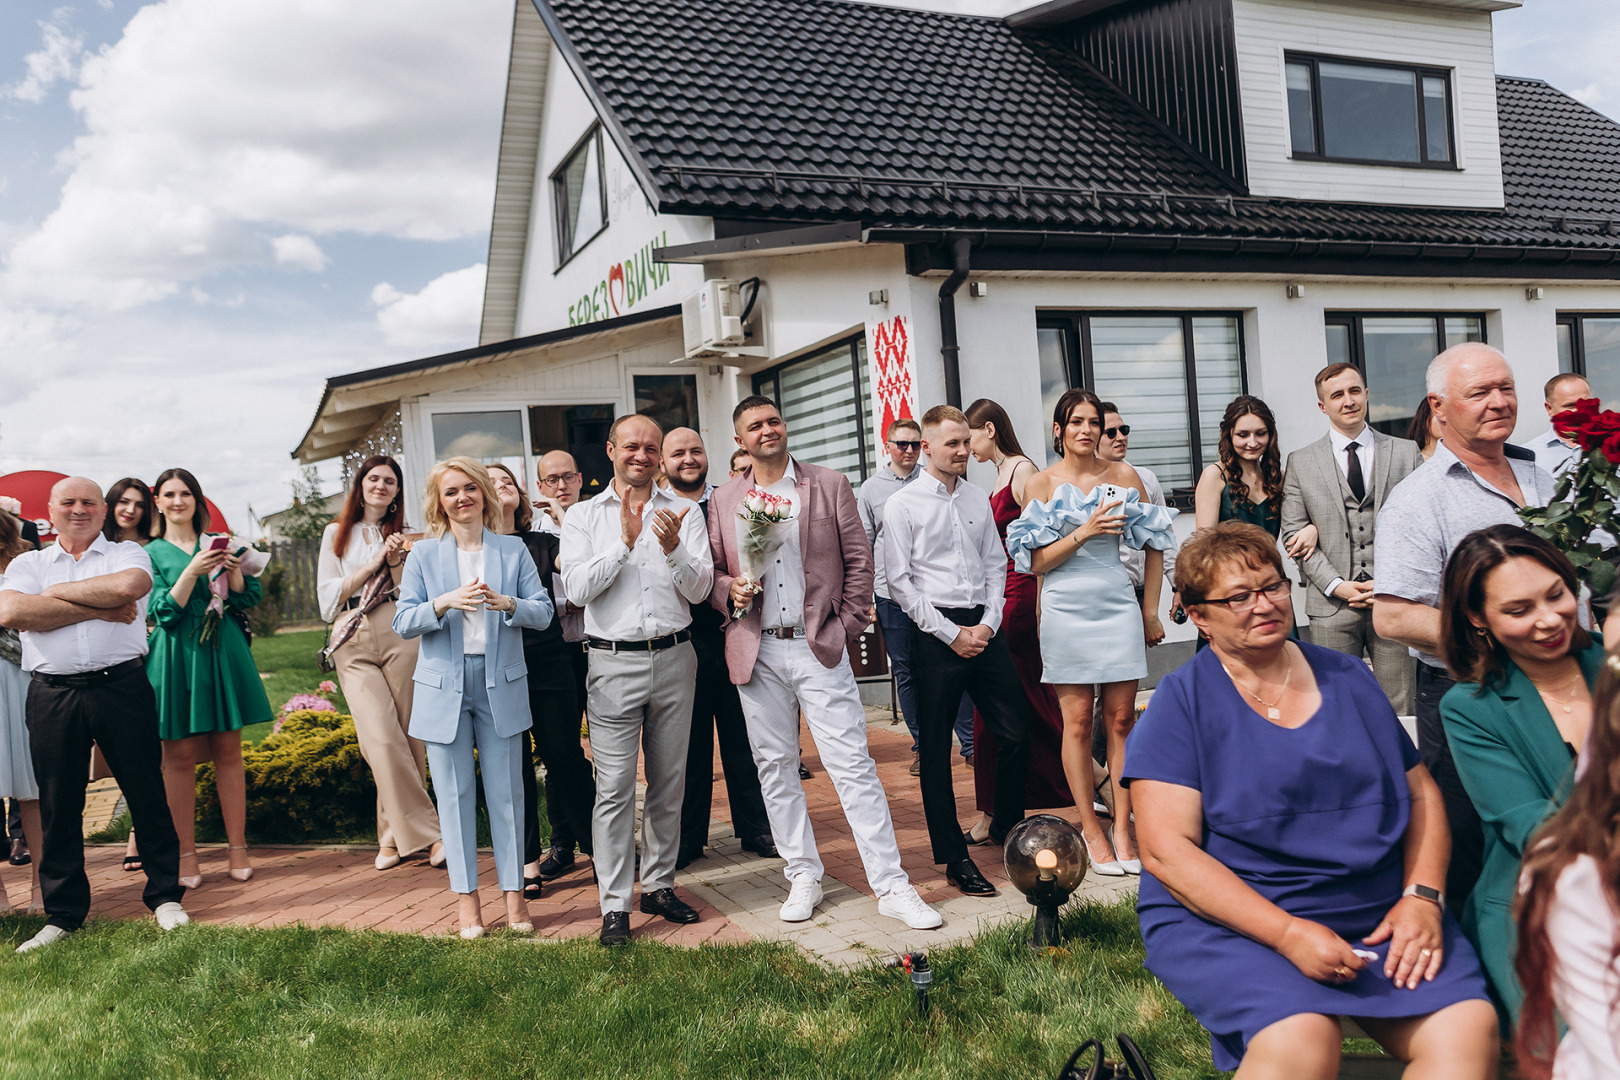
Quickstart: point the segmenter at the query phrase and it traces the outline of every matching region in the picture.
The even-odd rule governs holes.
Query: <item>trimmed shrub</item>
[[[250,843],[304,843],[318,841],[375,840],[376,790],[371,771],[361,756],[351,716],[333,711],[301,710],[283,715],[279,731],[242,750],[246,780],[246,830]],[[217,841],[225,839],[212,762],[197,769],[197,839]]]

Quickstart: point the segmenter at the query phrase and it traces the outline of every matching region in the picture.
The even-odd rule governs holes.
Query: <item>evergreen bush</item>
[[[333,711],[302,710],[286,714],[279,731],[242,750],[246,780],[246,830],[250,843],[305,843],[317,841],[375,841],[376,790],[371,771],[362,758],[351,716]],[[197,769],[197,839],[216,842],[225,839],[212,762]]]

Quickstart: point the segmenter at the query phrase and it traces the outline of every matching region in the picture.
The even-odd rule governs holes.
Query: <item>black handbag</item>
[[[1094,1038],[1082,1043],[1074,1052],[1058,1075],[1057,1080],[1155,1080],[1155,1076],[1137,1045],[1127,1035],[1119,1034],[1116,1038],[1123,1060],[1118,1062],[1106,1059],[1103,1041]],[[1083,1068],[1078,1064],[1089,1050],[1095,1050],[1095,1056],[1089,1065]]]

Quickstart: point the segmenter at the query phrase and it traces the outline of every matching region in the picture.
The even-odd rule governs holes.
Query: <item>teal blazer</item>
[[[1482,873],[1461,914],[1460,925],[1478,953],[1497,999],[1515,1025],[1523,997],[1513,969],[1515,934],[1512,912],[1523,854],[1536,830],[1564,803],[1572,786],[1574,761],[1539,693],[1522,670],[1509,660],[1505,678],[1483,689],[1474,683],[1457,683],[1441,700],[1440,713],[1459,776],[1482,820],[1485,840]],[[1577,656],[1589,687],[1595,684],[1606,654],[1597,640]]]

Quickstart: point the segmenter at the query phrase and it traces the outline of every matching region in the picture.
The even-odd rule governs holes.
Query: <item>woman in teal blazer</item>
[[[1591,691],[1603,664],[1604,648],[1578,624],[1578,586],[1572,564],[1553,545],[1522,528],[1502,524],[1468,535],[1453,554],[1445,572],[1441,608],[1441,651],[1458,683],[1442,698],[1440,713],[1457,771],[1483,822],[1485,845],[1482,875],[1461,909],[1461,927],[1479,953],[1504,1019],[1516,1024],[1522,997],[1513,968],[1515,943],[1512,910],[1523,855],[1537,830],[1568,796],[1578,749],[1584,745],[1592,714]]]

